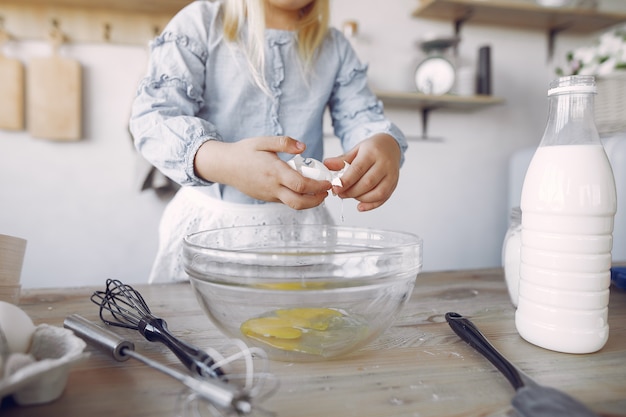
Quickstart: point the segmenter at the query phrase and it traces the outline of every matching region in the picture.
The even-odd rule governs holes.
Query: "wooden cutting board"
[[[0,53],[0,129],[11,130],[24,130],[24,66],[20,60],[7,57]]]
[[[34,137],[64,141],[72,141],[81,139],[82,133],[82,68],[78,61],[60,56],[55,53],[51,56],[34,58],[28,63],[27,78],[27,123],[29,133]]]

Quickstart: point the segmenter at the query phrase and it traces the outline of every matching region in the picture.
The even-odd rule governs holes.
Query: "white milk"
[[[502,262],[504,270],[504,276],[510,298],[513,305],[517,308],[518,302],[519,276],[520,266],[521,238],[521,209],[515,206],[511,211],[509,228],[505,236],[502,253]]]
[[[522,218],[520,278],[518,308],[516,312],[516,326],[520,335],[529,342],[548,349],[570,353],[590,353],[602,349],[608,338],[608,299],[610,276],[613,222],[616,209],[616,195],[613,175],[605,151],[601,145],[562,145],[558,146],[539,146],[527,171],[521,197]]]

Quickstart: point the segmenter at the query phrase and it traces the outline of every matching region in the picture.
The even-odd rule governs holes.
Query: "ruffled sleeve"
[[[335,135],[341,139],[344,150],[350,150],[360,142],[378,133],[386,133],[393,137],[398,143],[402,151],[402,163],[404,160],[404,154],[408,146],[405,136],[399,128],[388,119],[384,115],[382,102],[375,96],[368,86],[367,73],[368,68],[366,64],[361,63],[352,47],[343,34],[333,28],[331,32],[331,37],[336,46],[341,62],[329,103],[329,107]]]
[[[152,42],[147,74],[140,83],[133,105],[129,127],[134,139],[135,146],[145,159],[174,181],[182,185],[209,185],[209,183],[196,176],[194,169],[194,157],[199,147],[208,140],[220,140],[220,136],[213,124],[196,116],[204,104],[203,93],[208,51],[204,40],[208,39],[208,26],[201,22],[213,22],[218,11],[217,7],[206,7],[205,2],[194,2],[177,14],[166,27],[163,33]]]

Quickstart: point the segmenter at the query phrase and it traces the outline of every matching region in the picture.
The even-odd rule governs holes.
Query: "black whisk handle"
[[[224,374],[220,368],[213,368],[215,361],[207,353],[196,347],[179,339],[170,333],[164,320],[157,317],[149,316],[143,318],[138,325],[138,329],[143,336],[149,341],[157,341],[166,345],[190,371],[197,375],[202,377],[221,378]]]

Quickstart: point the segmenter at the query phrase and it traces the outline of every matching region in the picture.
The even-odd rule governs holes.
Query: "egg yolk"
[[[303,343],[302,339],[307,336],[316,335],[315,339],[324,340],[324,332],[326,332],[334,321],[340,320],[345,316],[339,311],[328,308],[296,308],[275,310],[271,315],[249,319],[241,325],[241,330],[244,335],[268,345],[282,350],[297,351],[316,354],[320,354],[321,347]]]

